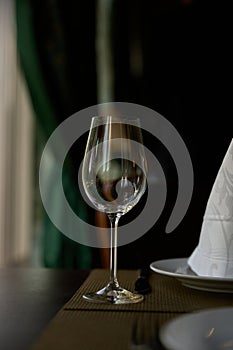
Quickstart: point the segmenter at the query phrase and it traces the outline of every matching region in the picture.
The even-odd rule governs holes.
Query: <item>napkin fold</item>
[[[224,158],[211,191],[207,204],[203,220],[198,246],[195,249],[188,260],[188,265],[197,275],[204,276],[208,276],[226,278],[233,278],[233,138]]]

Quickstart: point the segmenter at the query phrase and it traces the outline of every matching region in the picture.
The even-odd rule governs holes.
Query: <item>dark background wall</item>
[[[198,242],[205,207],[218,170],[232,138],[232,54],[231,50],[232,32],[232,1],[129,1],[114,1],[113,39],[115,71],[115,97],[117,101],[128,101],[138,103],[154,109],[170,121],[181,135],[190,153],[194,170],[194,188],[192,200],[188,211],[182,222],[173,233],[166,235],[164,232],[176,191],[177,187],[177,179],[170,157],[152,136],[144,138],[151,150],[158,154],[166,173],[168,184],[168,196],[169,200],[161,217],[153,228],[147,234],[132,245],[138,254],[138,259],[143,256],[143,260],[151,261],[158,258],[184,256],[188,256]],[[127,256],[127,248],[129,252],[131,247],[126,247],[121,249],[123,255]],[[132,62],[132,51],[138,58]],[[134,260],[133,253],[130,259]]]

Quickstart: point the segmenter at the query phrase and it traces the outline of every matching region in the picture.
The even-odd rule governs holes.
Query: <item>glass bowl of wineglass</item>
[[[135,206],[140,200],[146,189],[147,183],[146,178],[147,170],[147,166],[143,143],[142,132],[139,119],[135,119],[122,117],[104,116],[95,116],[92,120],[85,152],[82,169],[82,180],[85,192],[87,196],[97,209],[107,214],[110,222],[110,272],[109,283],[100,290],[88,293],[83,296],[86,301],[116,304],[136,303],[144,300],[142,295],[133,293],[120,286],[117,277],[117,235],[119,219]]]

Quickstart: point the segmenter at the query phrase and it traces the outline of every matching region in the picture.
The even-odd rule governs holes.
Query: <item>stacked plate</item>
[[[161,274],[176,278],[178,280],[184,285],[191,288],[208,291],[217,292],[233,293],[233,278],[202,276],[196,275],[189,267],[187,262],[189,258],[179,258],[173,259],[161,260],[151,263],[150,268],[154,271]]]

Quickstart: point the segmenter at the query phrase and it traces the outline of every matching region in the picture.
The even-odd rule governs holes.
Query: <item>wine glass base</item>
[[[119,287],[118,288],[113,290],[111,288],[110,290],[108,286],[96,292],[91,292],[84,295],[83,294],[83,298],[87,301],[96,303],[115,304],[129,304],[136,303],[140,302],[144,300],[144,296],[142,295],[133,293],[123,288]]]

